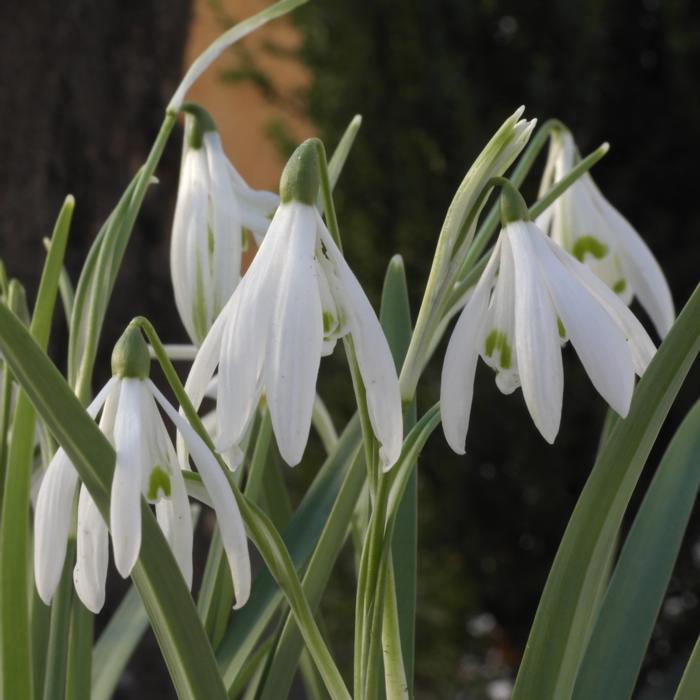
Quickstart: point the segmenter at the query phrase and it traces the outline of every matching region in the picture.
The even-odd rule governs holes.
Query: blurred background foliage
[[[593,173],[603,192],[638,228],[666,270],[679,309],[697,283],[700,252],[697,165],[700,154],[700,7],[690,0],[553,0],[524,4],[512,0],[350,1],[314,0],[292,16],[301,38],[298,49],[268,41],[264,50],[277,59],[304,62],[311,76],[304,88],[285,90],[244,46],[233,51],[219,75],[222,81],[252,84],[293,119],[307,118],[331,150],[354,113],[363,114],[363,126],[337,190],[337,205],[347,258],[377,306],[386,263],[397,250],[405,258],[414,313],[420,300],[443,215],[467,168],[498,125],[522,103],[528,117],[558,117],[571,127],[583,153],[608,140],[613,148]],[[532,425],[519,392],[507,398],[498,393],[489,369],[480,365],[466,457],[452,455],[437,431],[420,462],[420,524],[417,693],[421,698],[506,698],[546,576],[565,526],[592,463],[606,409],[568,348],[562,429],[554,447],[546,445]],[[0,9],[1,26],[13,26],[0,47],[0,124],[4,166],[0,171],[0,258],[33,290],[40,266],[39,246],[66,191],[75,192],[78,203],[68,268],[75,278],[92,237],[146,152],[178,75],[190,8],[185,0],[167,3],[109,0],[99,11],[86,0],[72,0],[61,10],[39,0],[28,0],[21,8],[6,2]],[[171,300],[167,255],[180,145],[172,143],[159,170],[161,184],[146,201],[115,296],[104,345],[106,351],[133,314],[148,314],[167,340],[185,339]],[[700,516],[692,520],[644,668],[637,696],[645,700],[668,697],[700,628]],[[338,652],[348,657],[353,589],[350,556],[343,560],[325,601],[324,616]],[[171,697],[152,639],[146,639],[122,688],[123,697]],[[337,416],[349,416],[351,405],[340,351],[323,367],[321,390]],[[646,486],[665,444],[700,390],[700,373],[695,368],[681,394],[646,469],[641,487]],[[442,346],[421,383],[419,399],[423,409],[437,400]],[[268,136],[285,155],[296,143],[284,115],[267,123]],[[305,462],[289,476],[298,491],[313,475],[319,447],[313,445]],[[532,200],[537,188],[541,159],[523,191]],[[54,337],[59,363],[66,332],[59,323]]]

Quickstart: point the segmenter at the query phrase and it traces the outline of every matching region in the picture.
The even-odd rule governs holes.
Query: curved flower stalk
[[[508,216],[488,264],[460,316],[448,345],[442,371],[441,392],[441,411],[445,436],[452,449],[463,455],[472,400],[475,368],[479,356],[496,371],[496,384],[506,395],[521,386],[526,404],[537,428],[548,442],[553,443],[559,429],[563,392],[563,371],[560,348],[567,340],[571,341],[595,388],[618,414],[625,416],[629,409],[636,374],[641,376],[655,352],[655,347],[641,324],[622,301],[584,265],[557,245],[532,222]]]
[[[173,445],[157,407],[158,403],[172,420],[188,447],[216,512],[231,570],[238,608],[247,600],[250,587],[250,567],[245,530],[236,501],[214,457],[197,434],[147,377],[150,362],[146,345],[137,329],[129,327],[115,348],[112,360],[114,374],[87,409],[93,419],[101,412],[99,426],[115,448],[116,460],[110,502],[110,528],[116,568],[123,577],[129,576],[139,554],[141,542],[141,495],[155,506],[157,519],[174,554],[187,585],[192,585],[192,520],[185,484]],[[40,597],[48,605],[56,589],[64,565],[78,475],[63,449],[59,449],[51,461],[39,491],[35,512],[35,580]],[[76,592],[87,608],[96,613],[104,604],[108,556],[108,529],[87,488],[83,484],[80,488],[77,527],[77,558],[73,576]]]
[[[209,329],[240,280],[244,232],[250,231],[259,246],[268,227],[270,218],[278,203],[278,196],[271,192],[257,191],[249,187],[225,155],[215,124],[206,111],[198,105],[188,103],[182,107],[186,114],[185,137],[171,244],[171,272],[177,309],[192,341],[197,345],[201,343]]]
[[[629,306],[635,295],[650,317],[659,336],[664,337],[676,317],[670,289],[661,268],[647,245],[627,220],[608,201],[597,188],[590,174],[586,173],[569,188],[536,220],[539,226],[550,233],[553,240],[589,268]],[[548,158],[540,190],[545,191],[568,174],[580,158],[571,132],[560,128],[552,133]]]
[[[218,364],[219,370],[217,409],[218,430],[215,441],[218,450],[233,453],[233,467],[240,463],[240,452],[235,454],[263,391],[266,395],[273,428],[283,459],[292,466],[300,462],[309,436],[320,357],[331,353],[338,338],[351,334],[365,388],[371,425],[380,444],[380,457],[386,470],[398,459],[402,442],[402,415],[398,381],[388,344],[371,305],[313,204],[318,188],[318,173],[314,145],[307,141],[299,147],[286,166],[281,180],[281,203],[274,216],[268,232],[252,264],[203,343],[190,372],[185,388],[197,408]]]

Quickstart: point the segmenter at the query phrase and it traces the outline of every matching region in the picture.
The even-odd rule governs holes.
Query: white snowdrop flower
[[[319,182],[314,143],[308,140],[298,148],[285,168],[281,182],[281,201],[267,234],[251,266],[202,345],[185,386],[195,406],[199,406],[217,365],[219,369],[217,412],[218,429],[215,442],[219,451],[236,450],[261,396],[265,391],[273,428],[282,457],[292,466],[301,460],[309,435],[320,356],[331,353],[337,339],[350,332],[367,395],[370,423],[381,446],[379,455],[386,470],[398,459],[402,443],[402,414],[398,380],[388,344],[374,311],[314,205]],[[240,452],[232,465],[240,461]]]
[[[278,196],[270,192],[254,190],[248,186],[225,155],[220,138],[213,121],[204,109],[188,102],[183,108],[186,113],[185,137],[171,243],[171,272],[177,310],[189,335],[195,344],[200,344],[214,321],[238,284],[241,274],[241,262],[245,231],[250,231],[259,245],[268,227],[270,218],[278,203]]]
[[[115,449],[116,459],[111,491],[109,524],[116,568],[123,577],[129,576],[138,557],[141,544],[141,496],[155,506],[157,520],[173,552],[188,587],[192,579],[192,520],[186,487],[172,442],[157,407],[158,403],[175,424],[191,454],[216,511],[232,574],[237,605],[242,605],[248,597],[250,586],[250,567],[245,530],[234,495],[216,460],[201,439],[148,378],[150,362],[146,345],[138,329],[130,326],[115,347],[112,360],[114,374],[87,409],[94,419],[101,410],[100,427]],[[40,597],[48,605],[57,587],[64,565],[78,475],[62,447],[51,460],[39,491],[35,512],[35,580]],[[104,604],[108,557],[108,528],[86,487],[81,485],[78,506],[76,563],[73,576],[76,592],[88,609],[97,613]]]
[[[597,187],[589,173],[585,173],[564,192],[537,220],[538,225],[550,234],[553,240],[589,268],[629,305],[635,295],[650,317],[660,337],[664,338],[675,318],[675,311],[669,286],[657,261],[646,244],[627,220],[610,204]],[[570,172],[580,158],[571,133],[565,129],[554,130],[551,139],[547,165],[543,177],[540,192],[544,192]]]
[[[655,352],[655,347],[643,327],[623,302],[585,266],[552,241],[533,222],[525,220],[527,210],[517,191],[504,185],[502,199],[504,225],[490,260],[457,322],[446,351],[441,380],[441,410],[444,433],[452,449],[463,455],[470,414],[476,365],[479,356],[496,371],[496,384],[507,395],[521,385],[524,398],[535,425],[548,442],[553,443],[559,429],[563,391],[562,344],[570,340],[594,386],[615,411],[623,417],[628,413],[636,374],[641,376]]]

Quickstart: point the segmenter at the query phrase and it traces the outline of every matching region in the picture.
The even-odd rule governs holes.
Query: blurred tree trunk
[[[54,218],[66,193],[74,194],[77,202],[67,264],[74,282],[89,245],[123,189],[146,156],[163,116],[164,108],[181,75],[184,48],[190,16],[190,0],[170,0],[166,3],[155,0],[72,0],[56,3],[46,0],[0,3],[0,23],[5,29],[0,47],[0,144],[0,254],[10,273],[24,282],[32,299],[43,259],[41,238],[50,234]],[[139,282],[137,299],[127,299],[129,307],[122,312],[119,300],[115,297],[116,320],[123,322],[136,313],[144,313],[170,296],[167,269],[167,243],[178,171],[179,147],[177,138],[168,146],[159,170],[160,186],[151,188],[127,254],[127,263],[119,284],[128,288],[145,274],[161,285]]]
[[[10,275],[21,279],[33,301],[44,256],[42,237],[50,235],[56,214],[66,194],[73,193],[77,201],[66,264],[74,285],[91,242],[123,190],[146,157],[164,115],[164,109],[182,73],[183,54],[190,17],[190,0],[118,0],[12,1],[0,3],[0,26],[4,28],[0,51],[0,253]],[[164,337],[184,336],[173,306],[168,269],[168,244],[180,157],[179,137],[175,134],[158,169],[159,185],[151,188],[139,217],[112,302],[96,368],[96,386],[109,371],[109,355],[112,344],[130,318],[141,313],[153,317]],[[171,698],[175,696],[152,634],[148,634],[120,683],[117,697]],[[52,353],[62,367],[66,350],[66,324],[57,322],[52,336]],[[106,613],[110,614],[124,585],[110,577]]]

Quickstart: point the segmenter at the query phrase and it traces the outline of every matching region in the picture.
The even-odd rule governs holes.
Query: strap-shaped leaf
[[[616,566],[583,659],[575,687],[574,700],[604,697],[609,700],[626,700],[631,697],[656,618],[662,602],[700,484],[700,401],[690,411],[673,438],[639,509]]]
[[[361,441],[361,436],[358,418],[353,418],[341,435],[335,451],[327,459],[283,534],[285,543],[297,569],[301,568],[309,558],[322,531],[351,461]],[[241,670],[282,599],[282,594],[268,572],[262,572],[254,582],[249,601],[237,614],[220,645],[217,654],[227,687],[232,686]]]
[[[591,620],[590,612],[606,582],[604,572],[624,514],[642,469],[675,397],[700,349],[700,288],[697,288],[686,305],[637,386],[628,417],[617,422],[600,453],[568,524],[543,592],[512,697],[516,700],[570,697],[581,660],[595,619]]]
[[[190,698],[225,699],[226,695],[211,647],[202,627],[192,600],[170,549],[149,507],[142,500],[142,546],[140,556],[131,576],[140,594],[179,697],[184,700]],[[115,455],[111,445],[88,415],[57,369],[6,306],[0,304],[0,349],[19,383],[44,421],[68,455],[104,517],[108,523],[109,495]]]
[[[31,698],[33,681],[28,591],[31,585],[29,578],[29,509],[32,459],[35,436],[36,417],[34,409],[24,392],[20,391],[15,408],[4,485],[0,526],[0,587],[1,651],[2,685],[5,698]],[[44,266],[29,331],[4,304],[2,309],[41,355],[48,342],[60,275],[74,206],[74,197],[68,196],[59,212]],[[10,358],[5,354],[9,367],[14,371]]]

